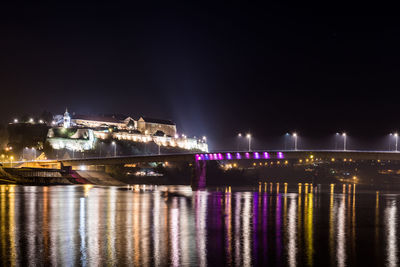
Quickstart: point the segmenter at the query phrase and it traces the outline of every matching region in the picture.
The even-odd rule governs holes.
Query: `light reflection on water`
[[[6,186],[0,185],[0,262],[1,266],[50,265],[76,265],[93,266],[116,265],[143,266],[213,266],[230,265],[234,266],[273,265],[289,266],[306,265],[310,266],[331,265],[339,266],[371,264],[393,266],[398,266],[398,195],[358,194],[300,194],[296,193],[280,194],[259,192],[218,192],[192,191],[187,187],[162,187],[144,192],[127,190],[111,187],[72,186],[40,187]]]

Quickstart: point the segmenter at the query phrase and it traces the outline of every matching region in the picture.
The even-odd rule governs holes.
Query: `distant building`
[[[70,128],[71,126],[71,118],[69,114],[67,108],[66,110],[63,117],[63,127],[66,128]]]
[[[138,119],[140,120],[135,120],[131,117],[122,115],[106,115],[102,116],[80,115],[73,114],[71,117],[67,109],[63,115],[58,115],[54,116],[53,125],[66,128],[75,127],[102,128],[115,127],[120,130],[137,130],[144,134],[149,135],[168,136],[173,137],[177,134],[176,124],[169,120],[151,118],[143,116]]]
[[[64,127],[60,128],[52,128],[48,130],[47,140],[54,149],[67,149],[73,151],[81,151],[90,150],[94,149],[95,145],[95,138],[94,133],[92,129],[78,128],[71,128]]]
[[[135,129],[136,127],[136,122],[131,117],[127,117],[123,119],[120,117],[114,115],[110,116],[94,116],[80,115],[77,115],[73,116],[72,121],[76,126],[80,126],[93,128],[110,127],[116,127],[119,129],[129,129],[127,128]]]
[[[183,134],[180,138],[177,134],[176,124],[169,120],[151,118],[143,116],[136,120],[131,117],[122,115],[114,115],[94,116],[69,114],[67,109],[63,115],[56,115],[53,119],[53,127],[49,130],[47,138],[54,149],[61,149],[65,148],[70,150],[81,151],[93,149],[97,138],[103,140],[108,138],[122,140],[137,142],[147,142],[152,141],[161,146],[166,146],[177,147],[190,150],[195,150],[208,151],[208,146],[205,140],[199,140],[195,138],[188,138]]]
[[[157,119],[145,117],[140,117],[140,118],[137,122],[137,128],[140,132],[151,135],[164,135],[168,136],[173,137],[175,136],[177,132],[176,129],[176,125],[172,121],[166,120]]]

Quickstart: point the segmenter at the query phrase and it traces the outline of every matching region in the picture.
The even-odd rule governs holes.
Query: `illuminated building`
[[[171,137],[176,135],[176,125],[172,121],[166,120],[156,119],[144,117],[140,117],[138,121],[137,122],[137,129],[143,133],[147,132],[149,134],[153,135],[157,133],[158,132],[166,135]]]
[[[63,127],[66,128],[70,128],[71,124],[71,118],[69,114],[67,108],[66,110],[63,117]]]
[[[53,128],[48,131],[48,140],[51,146],[55,149],[65,149],[77,151],[92,150],[95,146],[96,138],[103,140],[110,139],[125,140],[135,142],[155,142],[158,146],[169,147],[176,147],[188,150],[199,150],[204,152],[208,152],[208,147],[205,136],[201,139],[189,138],[184,135],[181,136],[177,135],[176,124],[169,120],[156,119],[145,117],[140,117],[137,121],[132,118],[121,115],[104,116],[70,115],[66,109],[64,115],[58,115],[54,116]]]
[[[48,130],[47,140],[51,146],[55,149],[67,149],[73,151],[83,151],[90,150],[94,149],[96,140],[92,129],[72,128],[52,128]]]

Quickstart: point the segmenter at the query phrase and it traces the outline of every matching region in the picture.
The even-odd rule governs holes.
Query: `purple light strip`
[[[232,153],[226,153],[225,155],[221,153],[211,153],[209,154],[195,154],[195,159],[196,161],[203,160],[223,160],[225,159],[230,160],[234,159]],[[257,159],[263,158],[266,159],[270,159],[270,156],[268,152],[261,152],[263,153],[257,152],[253,152],[252,154],[252,158]],[[284,155],[283,152],[277,152],[276,157],[279,159],[284,159]],[[242,157],[241,153],[237,152],[236,154],[235,152],[235,158],[238,159],[242,159]],[[245,156],[246,159],[250,159],[251,157],[250,153],[246,151]]]

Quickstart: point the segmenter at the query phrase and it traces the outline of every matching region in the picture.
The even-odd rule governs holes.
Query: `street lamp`
[[[14,121],[14,123],[18,123],[18,119],[15,118]]]
[[[112,145],[114,146],[114,157],[116,157],[116,142],[114,141],[112,141]]]
[[[335,150],[338,150],[338,143],[339,135],[341,135],[337,132],[336,131],[335,138]]]
[[[25,150],[28,150],[28,147],[24,147],[22,150],[22,158],[24,161],[25,157]]]
[[[248,150],[250,153],[251,149],[251,137],[252,137],[250,133],[249,132],[246,136],[247,139],[248,137]]]
[[[394,133],[395,141],[395,151],[398,152],[398,133]]]
[[[33,146],[32,149],[34,152],[34,160],[36,160],[36,150]]]
[[[237,138],[237,151],[239,151],[239,148],[240,140],[242,136],[242,134],[240,133],[238,133]]]
[[[294,146],[295,144],[294,149],[295,150],[297,150],[297,140],[298,136],[297,133],[293,133],[292,135],[294,139]]]
[[[289,133],[286,133],[284,137],[284,148],[285,152],[287,149],[288,141],[290,141],[290,139],[288,139],[290,135]]]
[[[342,150],[346,151],[346,140],[347,136],[346,133],[342,133],[342,135],[344,139],[344,149]]]

